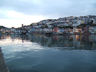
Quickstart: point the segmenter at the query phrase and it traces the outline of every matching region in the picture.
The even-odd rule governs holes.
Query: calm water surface
[[[4,35],[0,37],[0,48],[1,46],[4,54],[4,55],[6,63],[10,71],[11,72],[96,72],[96,37],[95,35],[85,36],[74,35],[72,36],[52,36],[50,37],[42,35],[26,35],[28,36],[13,35],[9,36]]]

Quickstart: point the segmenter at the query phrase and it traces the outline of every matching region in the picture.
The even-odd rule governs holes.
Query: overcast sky
[[[27,25],[33,22],[37,22],[44,19],[52,18],[56,18],[68,16],[73,16],[88,15],[96,15],[96,0],[0,0],[0,25],[1,25],[9,27],[18,27],[22,25],[20,24],[24,24]]]

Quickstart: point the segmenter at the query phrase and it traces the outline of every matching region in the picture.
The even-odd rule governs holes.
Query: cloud
[[[28,25],[26,24],[31,24],[33,22],[38,22],[38,21],[46,19],[47,18],[41,15],[28,15],[18,12],[11,10],[4,10],[2,11],[1,9],[0,11],[1,15],[5,15],[5,17],[3,16],[4,17],[0,17],[0,25],[2,25],[8,27],[19,27],[22,25],[20,24]],[[4,11],[4,13],[2,12]]]
[[[36,14],[36,11],[37,13],[40,8],[39,3],[40,2],[36,3],[36,0],[4,0],[0,2],[0,7],[4,9],[10,10],[14,10],[20,12],[22,12],[28,14]]]
[[[72,15],[77,14],[75,15],[83,14],[84,12],[84,15],[86,11],[90,11],[91,9],[89,8],[93,8],[90,6],[93,6],[94,9],[93,3],[96,3],[96,1],[94,0],[88,0],[90,1],[86,0],[4,0],[0,2],[0,7],[3,8],[1,7],[8,9],[10,9],[20,12],[27,14],[31,14],[31,15],[35,14],[40,15],[40,14],[50,16],[55,15],[59,16],[60,15],[71,15],[74,14]],[[88,14],[87,12],[86,14]]]

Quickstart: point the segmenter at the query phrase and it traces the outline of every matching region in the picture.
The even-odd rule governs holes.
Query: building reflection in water
[[[96,49],[96,36],[94,35],[86,35],[88,36],[84,35],[71,35],[57,36],[50,36],[40,35],[36,34],[38,35],[10,35],[8,36],[4,35],[0,37],[0,40],[5,39],[11,39],[13,41],[17,39],[20,40],[22,40],[22,44],[24,41],[28,41],[37,43],[41,45],[42,46],[52,48],[57,48],[63,50],[63,49],[66,50],[64,49],[71,50],[92,50]]]

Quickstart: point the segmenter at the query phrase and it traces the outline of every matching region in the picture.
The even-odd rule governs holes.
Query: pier
[[[9,72],[4,60],[3,54],[1,48],[0,49],[0,72]]]

